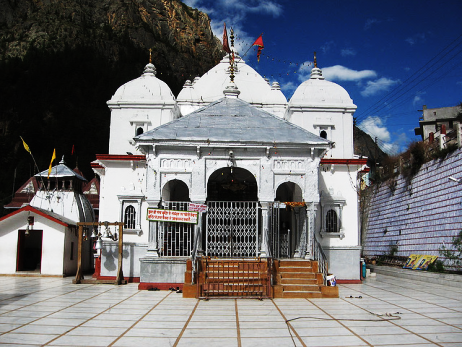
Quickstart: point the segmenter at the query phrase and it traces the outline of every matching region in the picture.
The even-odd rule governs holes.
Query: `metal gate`
[[[286,230],[281,230],[280,223],[280,208],[286,208],[285,204],[278,202],[274,202],[269,205],[269,230],[268,234],[269,238],[269,245],[271,252],[271,256],[276,259],[281,258],[289,258],[291,253],[290,252],[290,229]]]
[[[159,243],[160,247],[159,252],[161,257],[187,257],[191,256],[193,247],[194,233],[194,224],[175,222],[159,222]],[[164,209],[180,211],[187,211],[188,209],[189,202],[181,202],[165,201],[163,204]]]
[[[258,206],[257,202],[240,202],[232,201],[226,202],[212,201],[208,203],[206,226],[206,256],[227,257],[258,257]]]

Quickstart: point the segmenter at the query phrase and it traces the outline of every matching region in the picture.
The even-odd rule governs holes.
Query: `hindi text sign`
[[[169,210],[149,208],[147,210],[147,219],[151,221],[175,222],[180,222],[184,223],[197,224],[198,220],[198,213],[190,211],[183,211]]]

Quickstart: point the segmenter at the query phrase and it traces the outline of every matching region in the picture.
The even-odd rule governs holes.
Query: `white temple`
[[[315,64],[310,78],[299,86],[288,103],[277,82],[271,84],[237,55],[232,65],[228,56],[204,75],[186,83],[176,99],[166,84],[157,78],[154,65],[149,63],[140,77],[121,86],[108,102],[111,112],[109,154],[98,154],[92,167],[101,180],[100,203],[100,221],[124,221],[124,275],[137,281],[159,287],[184,283],[187,259],[195,261],[202,256],[221,259],[265,259],[317,260],[320,265],[327,261],[328,271],[340,280],[356,282],[360,280],[360,254],[357,174],[364,168],[366,161],[355,156],[353,150],[353,117],[356,107],[344,88],[323,78],[321,70]],[[113,259],[116,243],[104,239],[101,276],[114,276]],[[183,214],[169,211],[190,211]],[[159,220],[161,213],[167,219]]]

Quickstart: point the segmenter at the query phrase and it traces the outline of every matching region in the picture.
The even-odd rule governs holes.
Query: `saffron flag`
[[[75,154],[74,153],[74,145],[72,145],[72,148],[71,155]]]
[[[32,154],[29,147],[25,142],[21,136],[20,137],[23,143],[23,145],[26,151],[30,153],[28,154]]]
[[[227,31],[226,27],[226,23],[224,23],[223,41],[223,50],[229,54],[231,53],[231,50],[229,46]]]
[[[258,46],[257,57],[258,63],[260,60],[261,51],[264,47],[264,46],[262,38],[262,33],[251,46]]]
[[[48,180],[50,175],[51,174],[52,166],[53,161],[56,159],[56,155],[55,148],[53,152],[53,153],[49,167],[48,172]]]

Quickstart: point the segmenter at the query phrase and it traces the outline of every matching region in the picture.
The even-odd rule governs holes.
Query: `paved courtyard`
[[[273,347],[314,346],[462,346],[462,288],[447,288],[441,285],[379,275],[375,278],[368,278],[362,285],[340,285],[340,299],[280,299],[270,300],[230,299],[202,301],[194,299],[183,299],[181,295],[171,291],[137,291],[137,283],[122,286],[106,285],[74,285],[71,278],[0,277],[0,346],[189,346],[237,346],[248,347],[269,346]]]

